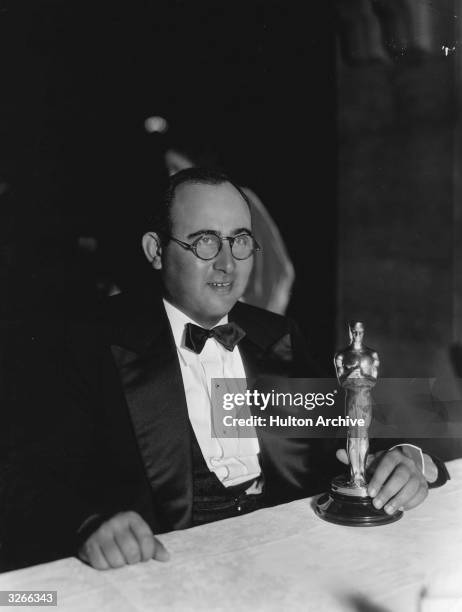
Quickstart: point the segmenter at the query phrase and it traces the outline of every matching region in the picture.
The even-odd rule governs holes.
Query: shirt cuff
[[[389,451],[391,451],[396,448],[407,447],[409,455],[420,468],[423,475],[426,476],[425,463],[424,455],[420,447],[407,443],[401,443],[403,444],[398,444],[390,448]]]
[[[417,465],[420,465],[420,468],[430,488],[438,487],[445,483],[450,477],[446,467],[442,461],[436,457],[428,454],[424,454],[421,448],[415,445],[407,443],[403,443],[394,446],[388,450],[392,450],[401,447],[406,447],[406,451],[405,454],[412,458]]]

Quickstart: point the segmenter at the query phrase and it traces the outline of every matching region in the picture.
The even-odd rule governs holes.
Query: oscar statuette
[[[376,351],[363,344],[364,326],[362,322],[350,322],[349,327],[350,345],[335,354],[334,362],[338,381],[345,391],[346,415],[353,420],[362,419],[364,425],[349,425],[347,437],[347,453],[349,461],[349,474],[337,476],[332,480],[330,491],[320,496],[316,505],[316,514],[326,521],[338,524],[352,526],[375,526],[393,522],[401,518],[402,511],[389,516],[383,509],[376,509],[372,503],[372,499],[367,492],[367,480],[366,469],[369,446],[368,429],[372,420],[372,404],[371,391],[377,382],[379,367],[379,358]]]

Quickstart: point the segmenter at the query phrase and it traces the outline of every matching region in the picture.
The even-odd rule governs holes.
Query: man
[[[285,314],[289,303],[295,276],[294,268],[279,230],[275,222],[262,202],[256,194],[247,187],[241,187],[250,206],[253,228],[265,253],[264,257],[254,257],[251,274],[245,291],[240,301],[257,306],[278,314]],[[170,143],[164,155],[165,165],[170,176],[182,170],[196,166],[213,165],[218,159],[215,147],[201,141],[200,136],[189,142],[173,135],[173,139],[167,135]],[[196,147],[198,141],[201,146]]]
[[[142,241],[147,260],[162,277],[164,300],[157,296],[117,296],[110,299],[110,308],[96,326],[85,324],[63,326],[66,350],[61,351],[61,341],[47,351],[57,380],[62,380],[54,399],[40,411],[40,423],[48,423],[48,431],[40,436],[38,429],[33,444],[11,458],[5,496],[6,508],[4,544],[13,565],[28,564],[74,554],[99,570],[152,559],[166,560],[168,554],[153,534],[238,515],[252,510],[321,492],[336,471],[320,440],[265,438],[222,440],[210,437],[210,384],[212,378],[253,378],[262,374],[309,377],[315,374],[295,325],[281,316],[237,302],[244,291],[259,247],[253,235],[248,203],[242,191],[225,176],[194,168],[173,175],[158,219]],[[368,488],[377,506],[392,512],[398,507],[411,508],[424,501],[428,486],[419,464],[399,448],[383,455]]]

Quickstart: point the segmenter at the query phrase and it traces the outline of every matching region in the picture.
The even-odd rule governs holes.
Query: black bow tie
[[[235,322],[230,323],[218,326],[211,329],[205,329],[194,324],[190,323],[186,323],[185,344],[186,347],[199,354],[203,349],[207,339],[213,337],[224,346],[227,350],[232,351],[237,344],[241,341],[246,334]]]

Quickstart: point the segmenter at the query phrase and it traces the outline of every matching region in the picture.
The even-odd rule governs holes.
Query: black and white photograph
[[[462,5],[460,0],[235,0],[143,0],[86,3],[73,0],[0,0],[0,607],[52,607],[67,612],[227,611],[272,612],[451,612],[462,609]]]

